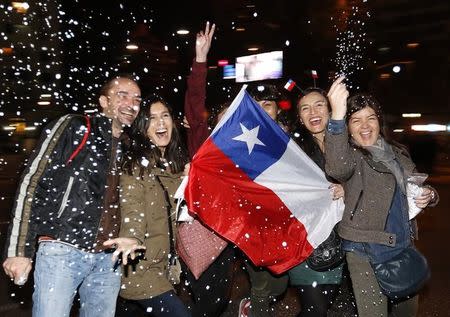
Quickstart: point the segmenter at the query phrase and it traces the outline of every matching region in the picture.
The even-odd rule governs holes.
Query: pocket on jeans
[[[74,251],[75,251],[74,247],[69,246],[65,244],[57,242],[50,242],[44,241],[46,242],[40,242],[38,251],[38,255],[49,256],[66,256],[70,254]]]

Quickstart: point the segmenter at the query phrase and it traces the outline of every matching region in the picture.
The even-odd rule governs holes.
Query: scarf
[[[400,165],[395,156],[392,146],[388,143],[380,136],[374,144],[370,146],[366,146],[363,148],[370,153],[371,157],[375,162],[379,162],[386,166],[390,170],[394,176],[401,191],[406,195],[406,176],[403,169]]]

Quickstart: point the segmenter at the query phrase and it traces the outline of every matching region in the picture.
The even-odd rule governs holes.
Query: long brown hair
[[[296,101],[296,107],[297,111],[296,113],[298,125],[296,131],[299,135],[292,134],[293,138],[296,142],[307,155],[320,167],[324,169],[325,162],[323,156],[322,152],[317,141],[311,133],[300,120],[299,109],[301,99],[311,93],[316,93],[324,97],[326,101],[329,112],[331,110],[328,99],[326,91],[320,88],[316,87],[310,87],[305,89],[303,94],[298,97]]]
[[[158,167],[166,169],[162,159],[163,157],[161,151],[156,145],[152,143],[150,139],[147,135],[147,131],[150,124],[150,114],[151,106],[158,102],[162,103],[168,110],[173,119],[173,112],[171,107],[164,99],[159,96],[153,96],[147,98],[141,107],[136,119],[132,124],[130,136],[131,140],[131,144],[124,157],[123,169],[132,176],[134,169],[139,168],[141,176],[147,168]],[[178,129],[174,123],[170,141],[164,152],[164,159],[168,162],[168,167],[172,173],[178,173],[184,170],[184,166],[188,162],[188,158],[186,150],[179,133]]]

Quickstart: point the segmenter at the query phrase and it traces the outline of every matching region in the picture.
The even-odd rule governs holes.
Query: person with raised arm
[[[345,208],[343,217],[338,228],[338,233],[343,239],[343,243],[359,316],[363,317],[384,316],[417,316],[418,300],[417,292],[422,284],[413,285],[416,289],[402,297],[390,296],[397,283],[402,283],[399,278],[391,284],[391,290],[381,288],[383,277],[375,274],[375,270],[392,261],[397,261],[390,269],[400,268],[395,273],[408,272],[411,267],[404,264],[410,262],[405,258],[399,260],[403,254],[409,256],[413,253],[417,255],[412,242],[417,236],[417,224],[409,215],[409,210],[414,207],[423,208],[436,205],[439,199],[436,190],[429,186],[423,186],[413,201],[414,206],[410,206],[407,201],[408,179],[415,170],[415,166],[405,148],[387,137],[384,132],[383,114],[379,103],[371,94],[359,93],[347,99],[348,93],[342,76],[334,82],[328,94],[332,111],[325,138],[326,173],[343,184],[345,191]],[[418,265],[408,277],[405,283],[423,273],[423,280],[427,278],[426,262],[418,261],[423,271],[416,270]]]

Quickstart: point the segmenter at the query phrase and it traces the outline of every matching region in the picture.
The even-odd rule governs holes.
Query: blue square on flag
[[[252,98],[251,98],[246,91],[239,107],[234,111],[229,119],[216,131],[212,135],[214,142],[223,152],[227,156],[253,180],[267,168],[280,159],[286,149],[289,138],[286,134]]]

